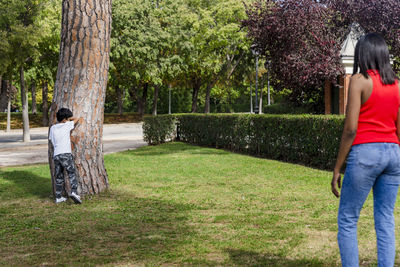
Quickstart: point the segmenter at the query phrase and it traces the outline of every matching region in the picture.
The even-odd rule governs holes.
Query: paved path
[[[34,128],[30,130],[31,142],[27,143],[22,143],[22,130],[13,130],[10,132],[0,131],[0,167],[9,166],[42,163],[47,163],[48,159],[47,155],[48,151],[48,143],[47,139],[48,133],[48,127],[42,128]],[[123,124],[110,124],[104,125],[103,132],[103,141],[105,154],[134,149],[147,145],[143,140],[142,123],[125,123]]]

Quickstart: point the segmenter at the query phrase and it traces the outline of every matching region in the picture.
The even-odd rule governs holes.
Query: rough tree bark
[[[43,126],[47,127],[49,124],[48,104],[48,83],[46,80],[42,85],[42,113],[43,115],[42,120]]]
[[[26,91],[25,87],[24,73],[24,69],[22,65],[20,68],[20,87],[21,95],[22,111],[23,131],[23,142],[29,142],[30,140],[29,123],[28,104]]]
[[[33,80],[31,86],[32,103],[32,113],[35,114],[37,113],[37,109],[36,96],[36,81]]]
[[[157,106],[158,102],[159,88],[160,88],[159,85],[156,85],[154,88],[154,95],[153,102],[152,115],[155,116],[157,115]]]
[[[75,117],[82,118],[71,134],[72,152],[74,156],[78,175],[78,193],[82,195],[99,193],[108,188],[108,177],[104,165],[102,136],[103,132],[105,94],[106,90],[109,66],[110,37],[111,27],[111,0],[62,0],[62,23],[60,53],[58,69],[53,98],[50,111],[50,125],[55,123],[56,110],[63,107],[71,109]],[[49,159],[53,184],[54,186],[54,167],[52,147],[49,143]]]

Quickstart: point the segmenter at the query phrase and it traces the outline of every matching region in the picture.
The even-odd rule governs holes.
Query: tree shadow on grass
[[[31,172],[22,170],[4,171],[0,169],[0,178],[9,181],[13,183],[4,184],[0,183],[0,199],[18,198],[28,196],[37,196],[41,198],[46,198],[52,195],[52,187],[51,180],[48,178],[39,176]]]
[[[333,266],[337,266],[337,262],[331,262],[323,261],[316,259],[288,259],[284,257],[278,255],[268,254],[262,254],[251,251],[242,250],[238,249],[229,249],[225,252],[229,253],[231,262],[236,266],[241,266],[262,267],[266,266],[293,267],[318,267]],[[304,256],[307,257],[307,255]]]
[[[110,192],[95,197],[90,200],[86,199],[82,205],[72,205],[64,204],[41,207],[34,211],[22,208],[10,217],[0,218],[0,224],[8,225],[17,220],[24,231],[13,230],[5,233],[4,240],[10,240],[10,242],[0,241],[3,253],[0,252],[0,264],[32,266],[43,265],[64,266],[91,266],[107,264],[115,265],[136,264],[141,266],[166,264],[179,261],[185,244],[195,232],[188,224],[188,215],[189,211],[197,208],[192,205],[183,204],[151,198],[139,198],[125,192]]]

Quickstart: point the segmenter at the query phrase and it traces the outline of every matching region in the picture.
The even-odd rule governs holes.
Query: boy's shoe
[[[61,198],[56,198],[55,203],[58,204],[62,202],[64,202],[68,199],[64,197],[59,197]]]
[[[70,196],[71,198],[75,203],[76,204],[82,204],[82,202],[80,196],[78,195],[74,192],[72,192]]]

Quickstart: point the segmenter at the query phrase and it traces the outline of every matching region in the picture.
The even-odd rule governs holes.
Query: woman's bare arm
[[[331,189],[333,193],[337,197],[339,197],[339,193],[338,188],[341,188],[341,176],[340,172],[356,136],[357,131],[359,114],[362,102],[361,98],[363,90],[366,86],[370,86],[367,79],[365,79],[362,75],[358,74],[352,77],[350,83],[348,94],[348,99],[346,115],[345,123],[341,139],[339,150],[333,174],[331,185]]]

